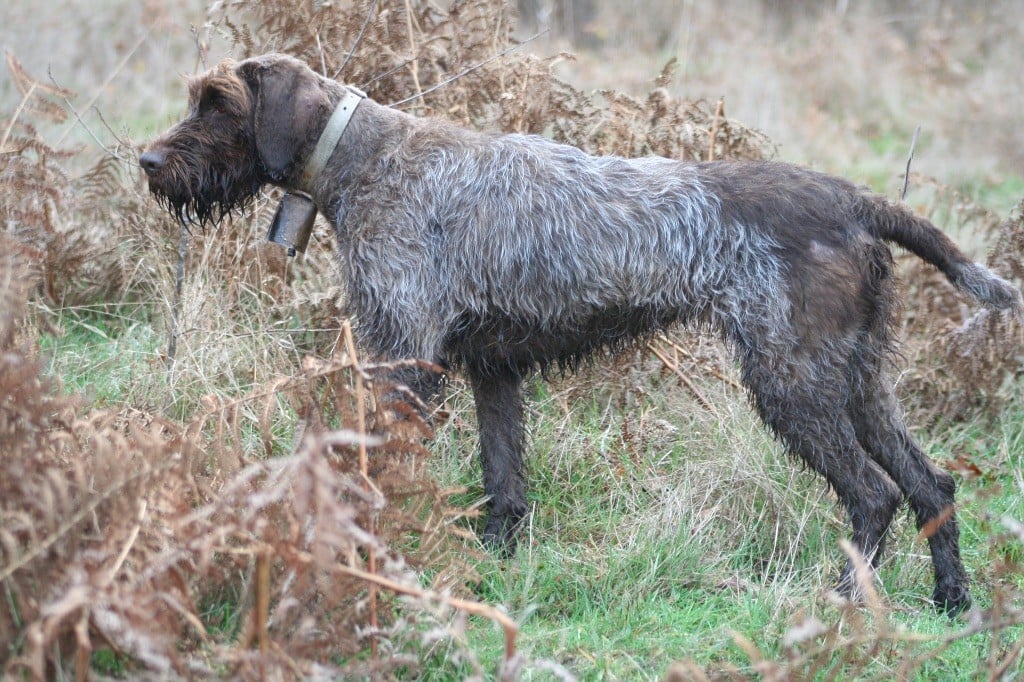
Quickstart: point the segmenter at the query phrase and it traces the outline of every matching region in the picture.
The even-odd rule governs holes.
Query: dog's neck
[[[366,94],[353,86],[345,86],[344,94],[334,110],[324,129],[321,133],[313,151],[304,166],[299,179],[299,189],[311,194],[317,177],[323,170],[339,143],[355,111],[361,102],[366,98]]]

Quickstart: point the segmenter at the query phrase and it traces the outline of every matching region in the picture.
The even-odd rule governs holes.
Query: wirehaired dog
[[[662,158],[595,157],[537,136],[483,134],[385,107],[281,54],[235,63],[227,62],[189,82],[189,115],[151,144],[139,159],[153,193],[182,221],[214,222],[250,199],[265,183],[308,193],[334,227],[360,341],[385,359],[419,358],[464,371],[472,387],[478,414],[484,486],[491,507],[483,538],[498,546],[511,547],[517,526],[527,513],[523,464],[524,433],[521,382],[537,368],[572,366],[596,351],[620,348],[680,322],[716,330],[734,349],[745,386],[760,417],[787,448],[825,478],[849,514],[855,548],[877,565],[888,527],[906,497],[920,526],[929,525],[937,607],[956,613],[970,604],[954,511],[954,479],[925,457],[905,426],[888,376],[897,303],[889,241],[901,245],[939,268],[957,288],[993,309],[1019,308],[1018,289],[969,259],[930,222],[840,179],[777,162],[686,163]],[[856,589],[849,562],[839,584],[848,593]],[[426,396],[432,392],[430,376],[409,382]],[[344,109],[346,122],[340,129],[331,121]]]

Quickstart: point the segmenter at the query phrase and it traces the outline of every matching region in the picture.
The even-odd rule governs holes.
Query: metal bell
[[[316,207],[311,198],[303,194],[285,193],[281,199],[272,220],[267,236],[267,240],[285,246],[289,256],[295,256],[297,251],[304,253],[310,237],[317,211]]]

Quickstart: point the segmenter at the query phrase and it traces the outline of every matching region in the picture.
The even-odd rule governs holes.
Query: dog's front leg
[[[522,453],[524,446],[523,408],[521,390],[522,377],[509,370],[494,372],[470,371],[469,375],[477,409],[481,459],[485,492],[489,498],[489,517],[482,537],[485,543],[509,555],[514,551],[517,529],[527,513]]]

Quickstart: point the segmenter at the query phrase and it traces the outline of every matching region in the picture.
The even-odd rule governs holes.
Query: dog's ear
[[[303,149],[312,149],[319,133],[317,123],[330,104],[320,84],[318,76],[303,63],[296,59],[282,55],[268,55],[263,57],[246,60],[238,64],[235,71],[248,85],[252,94],[252,124],[258,155],[272,182],[280,183],[296,173],[296,165],[304,161],[298,156]]]

